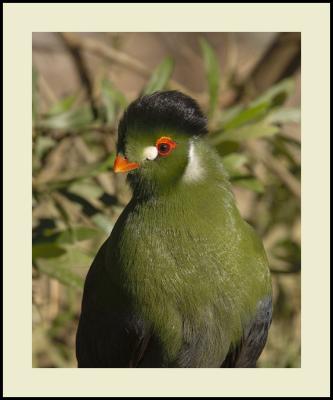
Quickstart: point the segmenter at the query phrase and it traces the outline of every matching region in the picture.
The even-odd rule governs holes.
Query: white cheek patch
[[[197,180],[201,179],[204,173],[204,170],[201,164],[201,161],[199,157],[196,152],[193,142],[191,142],[190,145],[189,153],[188,162],[185,172],[183,176],[184,181],[189,182],[197,181]]]
[[[158,151],[156,147],[154,146],[149,146],[144,149],[143,154],[144,158],[151,161],[157,158],[158,154]]]

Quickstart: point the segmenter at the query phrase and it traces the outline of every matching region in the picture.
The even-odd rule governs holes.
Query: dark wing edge
[[[231,349],[221,366],[221,368],[256,368],[256,363],[264,348],[266,343],[269,329],[272,319],[272,315],[273,309],[271,296],[268,296],[259,301],[254,319],[250,323],[246,329],[240,343]]]
[[[103,276],[100,272],[104,269],[107,241],[105,241],[99,250],[88,272],[85,282],[83,293],[80,317],[76,334],[76,355],[78,368],[124,368],[137,367],[144,355],[151,337],[150,328],[141,318],[128,308],[114,307],[107,309],[102,302],[96,295],[99,291],[103,292],[111,290],[117,290],[117,288],[109,286],[103,280]]]
[[[138,367],[146,351],[148,345],[150,341],[151,335],[142,320],[133,315],[131,316],[120,314],[115,314],[112,319],[112,323],[101,323],[82,317],[80,320],[76,338],[76,355],[78,363],[78,368],[133,368]]]

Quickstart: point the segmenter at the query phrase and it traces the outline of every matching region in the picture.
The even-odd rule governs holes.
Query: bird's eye
[[[170,154],[172,150],[176,147],[176,143],[171,139],[168,137],[162,137],[157,141],[156,145],[158,152],[160,156],[166,156]]]
[[[167,143],[160,143],[158,146],[158,150],[159,154],[164,155],[168,154],[170,152],[171,146]]]

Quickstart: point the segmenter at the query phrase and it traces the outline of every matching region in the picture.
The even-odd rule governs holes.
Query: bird
[[[238,209],[229,178],[219,154],[208,143],[207,118],[195,100],[179,91],[166,90],[140,96],[129,105],[122,115],[118,127],[117,153],[114,164],[114,173],[127,173],[127,180],[131,188],[132,197],[117,220],[109,236],[98,250],[85,279],[80,316],[76,336],[77,368],[255,368],[266,342],[272,319],[272,287],[268,260],[262,241],[251,225],[243,219]]]

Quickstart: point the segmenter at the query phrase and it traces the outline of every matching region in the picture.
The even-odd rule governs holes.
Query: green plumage
[[[144,129],[137,125],[134,129],[126,131],[126,140],[119,150],[131,161],[140,162],[142,167],[129,173],[129,179],[133,189],[133,197],[118,220],[109,238],[100,250],[87,277],[78,337],[77,352],[80,366],[137,366],[168,367],[220,367],[233,350],[239,352],[245,333],[256,319],[260,302],[271,298],[271,286],[267,259],[261,242],[253,230],[242,218],[238,212],[228,179],[218,156],[206,143],[204,137],[190,136],[163,126],[159,129]],[[154,144],[159,137],[168,135],[177,142],[177,146],[170,156],[143,163],[142,156],[143,149]],[[260,353],[266,339],[271,314],[268,308],[263,321],[266,330],[259,341],[261,348],[254,354]],[[126,336],[129,330],[134,332],[134,338]],[[119,352],[119,348],[125,349],[122,356]],[[131,316],[129,323],[126,316]]]

